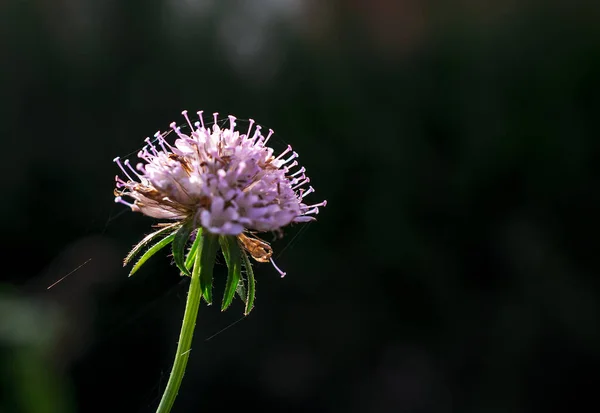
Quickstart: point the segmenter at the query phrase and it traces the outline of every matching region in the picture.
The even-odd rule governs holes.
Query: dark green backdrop
[[[226,313],[202,307],[189,366],[174,412],[204,412],[222,409],[292,412],[533,412],[595,410],[600,363],[599,307],[600,153],[600,8],[591,2],[367,1],[196,1],[188,0],[68,1],[5,1],[0,4],[0,133],[2,137],[2,283],[0,289],[0,412],[153,412],[169,373],[188,287],[163,253],[130,280],[120,261],[131,246],[150,230],[151,220],[113,203],[114,156],[135,152],[147,136],[179,119],[182,108],[253,118],[276,131],[278,149],[292,143],[317,190],[312,199],[330,201],[315,224],[290,229],[285,239],[274,243],[278,262],[289,274],[283,281],[269,265],[257,265],[257,306],[250,316],[211,338],[243,316],[239,301]],[[51,289],[47,287],[82,264],[86,264]]]

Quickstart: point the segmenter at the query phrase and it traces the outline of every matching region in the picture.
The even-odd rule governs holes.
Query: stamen
[[[298,165],[298,163],[295,159],[291,164],[284,167],[283,169],[285,173],[289,172],[290,169]]]
[[[115,177],[115,179],[117,188],[120,188],[128,186],[126,185],[127,183],[121,179],[117,174]]]
[[[129,207],[133,210],[137,210],[137,206],[124,200],[121,196],[116,196],[114,202],[116,203],[120,203]]]
[[[316,221],[316,219],[315,217],[307,216],[298,216],[292,220],[294,221],[292,222],[300,223]]]
[[[314,214],[318,214],[319,213],[319,209],[320,208],[316,207],[312,209],[304,212],[303,214],[306,215]]]
[[[179,138],[183,139],[187,138],[187,136],[181,133],[181,128],[177,126],[176,122],[171,122],[169,126],[178,136]]]
[[[150,154],[148,153],[147,146],[145,146],[138,152],[137,157],[146,160],[148,163],[150,160],[149,158]]]
[[[134,181],[134,179],[128,174],[126,169],[123,166],[120,161],[120,157],[115,157],[113,160],[113,162],[117,163],[117,164],[130,181]]]
[[[295,178],[290,181],[290,185],[294,185],[299,182],[307,178],[305,174],[303,174],[300,176]]]
[[[218,112],[214,112],[213,114],[214,122],[214,126],[217,126],[218,127],[217,123],[218,121]]]
[[[230,121],[230,130],[233,134],[236,123],[235,125],[236,116],[235,118],[235,116],[229,115],[228,117]]]
[[[205,127],[203,119],[203,111],[201,110],[202,111],[198,111],[197,114],[199,117],[201,123],[202,129],[205,129]]]
[[[169,152],[164,145],[165,141],[161,133],[159,132],[157,132],[154,136],[156,137],[161,147],[165,153]],[[175,123],[173,122],[171,125],[172,125]]]
[[[154,156],[157,156],[158,154],[158,153],[154,145],[148,136],[145,140],[145,141],[148,145],[148,146],[151,150]]]
[[[300,187],[310,182],[310,180],[307,176],[304,180],[293,187],[290,189],[295,190]]]
[[[124,162],[125,166],[127,166],[140,180],[143,179],[138,173],[131,165],[129,159],[126,159]]]
[[[275,158],[275,161],[279,160],[285,155],[292,150],[292,148],[289,144],[288,146],[279,156]]]
[[[252,138],[253,144],[256,144],[257,140],[262,136],[260,132],[262,127],[260,125],[256,125],[256,129]]]
[[[325,200],[320,203],[315,204],[301,207],[301,209],[306,209],[313,208],[324,207],[327,205],[327,201]]]
[[[194,129],[190,120],[188,116],[188,111],[183,109],[182,114],[185,118],[190,128],[190,130],[192,130]]]
[[[283,165],[298,157],[298,153],[296,152],[294,152],[289,158],[283,161],[281,165]]]
[[[301,193],[299,197],[301,201],[305,196],[316,191],[314,189],[311,185],[307,191],[305,191],[301,190]]]
[[[253,119],[249,119],[249,126],[248,130],[246,134],[246,138],[249,139],[250,139],[250,133],[253,126],[255,122]]]
[[[269,258],[271,262],[274,267],[279,273],[281,276],[281,278],[285,277],[286,273],[287,272],[282,271],[275,263],[273,259],[271,257]]]
[[[301,169],[297,171],[290,175],[290,177],[294,177],[300,174],[304,174],[302,173],[306,172],[306,168],[304,167],[301,168]]]
[[[262,144],[262,145],[266,145],[271,136],[275,133],[274,132],[272,129],[269,129],[269,133],[268,136],[267,136]]]

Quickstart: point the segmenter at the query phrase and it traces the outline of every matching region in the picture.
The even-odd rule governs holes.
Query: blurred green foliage
[[[62,413],[72,411],[65,381],[53,361],[52,354],[53,346],[57,344],[57,329],[60,324],[57,315],[43,304],[20,296],[5,286],[0,286],[0,381],[1,385],[0,412],[45,413]]]

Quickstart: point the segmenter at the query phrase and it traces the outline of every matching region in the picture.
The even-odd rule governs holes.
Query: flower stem
[[[200,270],[204,265],[212,267],[213,263],[203,263],[201,259],[203,254],[198,250],[195,257],[187,299],[185,311],[175,358],[171,373],[165,390],[156,413],[166,413],[170,412],[178,393],[185,371],[191,349],[191,345],[202,294],[200,279]]]

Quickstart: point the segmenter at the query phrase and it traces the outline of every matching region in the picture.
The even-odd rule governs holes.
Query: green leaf
[[[202,237],[202,228],[198,228],[196,235],[196,237],[191,247],[186,258],[185,265],[185,266],[188,270],[188,271],[192,268],[199,245],[201,249]]]
[[[244,279],[243,275],[241,275],[241,279],[236,288],[236,292],[245,305],[247,301],[247,296],[246,289],[244,283],[245,279]]]
[[[175,231],[158,242],[148,249],[141,257],[136,263],[133,267],[129,275],[131,276],[152,256],[161,249],[173,241],[177,232]]]
[[[244,266],[246,270],[248,286],[246,300],[245,299],[246,305],[244,314],[248,315],[253,308],[255,296],[255,280],[253,271],[251,263],[247,254],[244,250],[241,250],[244,263]]]
[[[228,267],[228,275],[222,302],[221,311],[225,311],[230,306],[241,278],[241,257],[239,245],[235,236],[222,236],[218,238]]]
[[[168,232],[174,228],[182,224],[178,222],[171,225],[162,228],[148,235],[137,244],[133,248],[127,255],[124,260],[123,266],[126,266],[147,244],[151,241],[157,237]]]
[[[172,249],[174,261],[177,266],[181,271],[184,275],[192,276],[185,264],[185,257],[184,259],[186,245],[190,237],[190,235],[193,230],[193,228],[190,222],[187,222],[176,232],[174,240],[173,239]]]
[[[200,274],[200,278],[202,294],[208,305],[212,304],[212,292],[213,270],[217,252],[219,247],[218,236],[207,232],[202,234],[202,244],[201,249],[198,253],[202,254],[200,262],[201,267]]]

